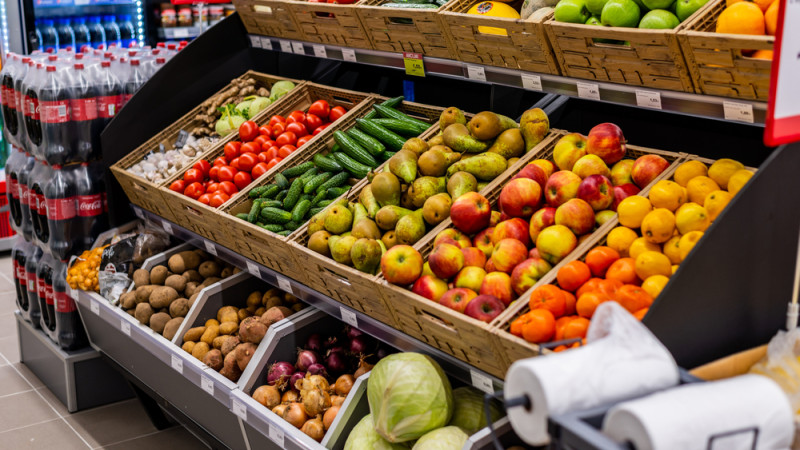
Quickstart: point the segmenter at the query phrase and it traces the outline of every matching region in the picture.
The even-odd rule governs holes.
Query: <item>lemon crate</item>
[[[233,0],[234,5],[248,33],[253,34],[280,37],[298,40],[304,40],[304,35],[300,27],[295,20],[286,0]]]
[[[304,36],[306,41],[348,47],[366,49],[372,49],[371,42],[358,16],[357,11],[361,2],[356,2],[352,4],[324,3],[311,2],[302,0],[287,0],[286,2]]]
[[[715,33],[717,18],[727,6],[725,0],[712,0],[693,17],[686,21],[686,25],[678,33],[681,46],[689,68],[697,93],[753,100],[767,101],[769,94],[771,60],[748,57],[754,50],[773,50],[775,40],[774,36],[759,36]]]
[[[466,12],[477,3],[473,0],[453,0],[447,4],[441,14],[446,30],[450,36],[458,59],[463,62],[482,64],[547,74],[559,74],[559,68],[544,29],[544,21],[553,16],[551,12],[536,14],[526,20],[470,14]],[[485,27],[493,27],[506,34],[487,33]],[[518,11],[522,1],[510,4]]]
[[[159,189],[164,183],[154,183],[146,179],[133,174],[127,170],[135,164],[139,162],[149,153],[159,151],[159,146],[163,144],[168,149],[172,149],[182,130],[189,133],[195,126],[205,126],[205,122],[197,119],[197,115],[206,114],[206,108],[198,105],[171,125],[151,138],[114,164],[110,169],[122,187],[131,202],[161,217],[174,222],[176,217],[169,205],[162,196]],[[297,85],[292,91],[260,112],[256,119],[272,113],[284,101],[288,101],[293,95],[305,82],[297,80],[269,75],[253,71],[247,71],[243,76],[249,78],[256,79],[256,88],[265,87],[270,90],[275,82],[286,80],[291,81]],[[221,139],[206,151],[198,153],[180,172],[181,174],[193,164],[208,154],[222,147],[234,137],[230,135]],[[221,93],[233,86],[229,84],[209,98]]]

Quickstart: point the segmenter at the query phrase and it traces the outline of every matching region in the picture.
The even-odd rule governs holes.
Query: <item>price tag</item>
[[[267,37],[261,37],[260,40],[261,48],[268,50],[273,50],[272,44],[271,40]]]
[[[357,62],[356,54],[354,49],[342,49],[343,60],[345,61],[352,62]]]
[[[486,82],[485,68],[481,66],[467,65],[467,75],[469,79],[474,80]]]
[[[144,215],[141,209],[136,208],[135,210],[134,208],[135,215],[139,218],[143,220],[144,220]]]
[[[418,53],[407,52],[403,52],[403,56],[405,69],[408,75],[424,77],[425,73],[423,58],[422,54]]]
[[[171,235],[173,232],[170,222],[164,221],[162,223],[162,226],[164,230],[166,233]]]
[[[748,123],[754,123],[754,119],[753,108],[751,104],[728,101],[723,101],[724,117],[727,120],[738,121]]]
[[[93,313],[99,316],[100,312],[99,313],[100,308],[99,307],[99,303],[93,300],[91,300],[90,308]]]
[[[176,371],[181,374],[183,374],[183,361],[176,355],[172,354],[171,357],[171,367]]]
[[[532,74],[522,74],[521,76],[523,88],[530,90],[542,91],[543,89],[541,80],[540,76]]]
[[[637,89],[635,92],[637,105],[640,107],[644,107],[648,108],[662,110],[661,100],[661,96],[659,92],[655,91],[651,91],[641,90]]]
[[[131,334],[131,327],[130,323],[124,320],[121,320],[121,327],[120,325],[121,330],[125,335],[130,336]]]
[[[204,241],[205,248],[208,253],[214,256],[217,256],[217,251],[214,243],[210,241]]]
[[[188,28],[176,28],[173,30],[173,34],[174,38],[185,38],[189,37],[190,33]]]
[[[268,432],[269,438],[275,442],[279,447],[284,448],[284,432],[274,425],[269,423],[269,428]]]
[[[253,262],[248,260],[246,263],[248,272],[254,276],[259,277],[260,277],[260,272],[259,268],[257,264]]]
[[[277,277],[277,281],[280,289],[288,293],[293,294],[292,287],[290,282],[288,279],[278,276]]]
[[[239,417],[243,420],[247,421],[247,413],[246,406],[238,400],[232,398],[233,413]]]
[[[473,370],[470,370],[472,384],[475,388],[480,390],[486,393],[493,393],[494,389],[490,378]]]
[[[349,325],[356,328],[358,327],[358,322],[356,313],[345,308],[340,305],[340,312],[342,320]]]
[[[578,96],[581,98],[596,100],[600,100],[599,85],[591,83],[586,83],[578,82],[577,85]]]
[[[288,41],[281,40],[280,43],[281,51],[288,53],[292,53],[292,47],[290,42]]]
[[[249,36],[251,42],[251,46],[257,48],[261,48],[262,46],[260,37],[256,36]]]
[[[327,58],[327,53],[326,48],[322,45],[313,45],[312,48],[313,46],[314,55],[319,58]]]
[[[214,396],[214,386],[212,381],[209,377],[201,376],[201,388],[205,391],[210,395]]]
[[[292,42],[291,45],[292,45],[292,49],[295,54],[301,55],[305,55],[305,51],[302,43],[300,42]]]

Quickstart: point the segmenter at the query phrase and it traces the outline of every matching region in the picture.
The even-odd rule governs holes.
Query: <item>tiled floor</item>
[[[11,276],[12,263],[8,252],[0,255],[0,449],[55,449],[62,450],[102,448],[112,450],[144,449],[149,450],[172,449],[202,449],[206,448],[185,429],[179,426],[160,431],[153,426],[139,402],[133,399],[70,414],[64,406],[20,360],[15,319],[12,312],[16,309],[14,288]]]

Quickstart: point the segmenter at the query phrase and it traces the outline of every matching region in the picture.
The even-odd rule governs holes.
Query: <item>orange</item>
[[[635,259],[628,257],[630,258],[622,258],[614,262],[608,269],[606,276],[607,279],[620,281],[624,284],[634,284],[639,282],[635,269]]]
[[[643,308],[648,307],[653,303],[653,297],[640,287],[633,285],[625,285],[618,289],[616,296],[617,302],[630,312],[633,313]]]
[[[599,283],[597,291],[608,296],[610,300],[616,293],[618,289],[622,287],[625,284],[617,280],[611,279],[606,279],[608,280],[603,280]]]
[[[599,287],[600,282],[603,281],[601,278],[592,278],[579,288],[575,294],[576,298],[580,298],[584,293],[596,291]]]
[[[650,308],[643,308],[633,313],[634,317],[635,317],[641,321],[646,315],[649,309]]]
[[[553,349],[553,352],[561,352],[568,349],[569,348],[565,345],[559,345]]]
[[[523,315],[518,317],[512,321],[510,325],[509,332],[513,335],[520,337],[522,337],[522,328],[525,323],[527,323],[526,318],[525,320]]]
[[[766,31],[768,35],[774,36],[777,30],[777,24],[779,9],[779,0],[775,0],[770,4],[765,13],[765,17]],[[770,51],[770,59],[772,59],[772,52]],[[761,52],[761,50],[755,53],[757,54]]]
[[[773,60],[773,54],[774,52],[771,50],[758,50],[750,57],[757,59]]]
[[[716,32],[721,33],[755,35],[765,35],[765,20],[763,10],[754,3],[743,1],[731,5],[724,10],[717,19]]]
[[[566,303],[565,315],[574,315],[576,312],[576,299],[575,295],[570,292],[566,291],[562,291],[565,297]]]
[[[535,343],[543,343],[551,340],[555,334],[555,319],[553,315],[550,311],[543,309],[536,309],[525,314],[527,321],[522,328],[522,335],[525,340]]]
[[[620,258],[620,254],[612,248],[605,246],[599,246],[589,251],[585,259],[586,264],[589,268],[593,276],[598,277],[604,277],[609,266],[614,262]]]
[[[579,317],[572,320],[565,325],[563,333],[563,339],[584,338],[586,336],[590,322],[587,318]]]
[[[597,292],[588,292],[577,298],[576,308],[578,315],[585,318],[591,318],[593,315],[597,307],[601,303],[608,300],[607,295]]]
[[[557,280],[560,287],[565,290],[573,292],[582,286],[587,281],[591,278],[592,274],[588,265],[581,261],[571,261],[560,268],[557,274]]]
[[[577,317],[573,316],[564,316],[557,319],[555,323],[556,330],[554,339],[557,341],[564,339],[564,330],[567,324],[571,321]]]
[[[543,285],[535,289],[532,293],[529,302],[529,306],[531,310],[544,309],[549,311],[555,317],[560,317],[564,315],[566,308],[566,300],[563,291],[557,286],[547,284],[549,285]]]
[[[729,7],[734,4],[744,1],[751,2],[757,5],[762,11],[766,11],[771,4],[772,0],[726,0],[726,6]]]

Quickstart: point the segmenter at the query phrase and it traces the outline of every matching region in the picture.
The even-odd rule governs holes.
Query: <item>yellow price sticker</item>
[[[425,72],[423,59],[422,54],[418,53],[403,52],[404,63],[406,72],[406,74],[416,76],[425,77]]]

